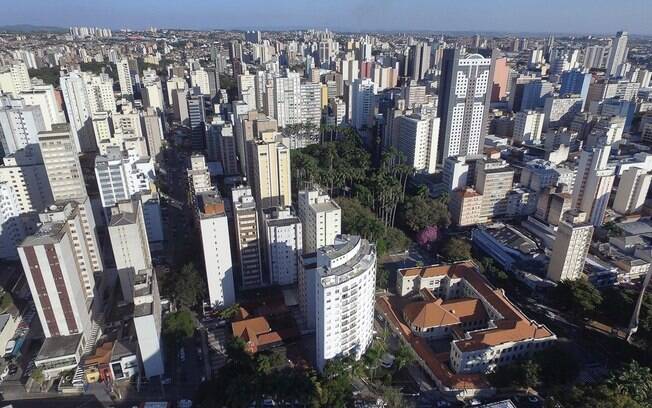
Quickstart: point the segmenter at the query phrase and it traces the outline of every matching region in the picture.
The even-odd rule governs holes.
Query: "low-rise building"
[[[412,335],[440,338],[451,338],[451,345],[448,363],[453,372],[459,374],[484,373],[491,372],[500,366],[510,364],[519,359],[526,358],[551,345],[556,339],[555,334],[544,325],[530,319],[507,298],[502,290],[493,288],[483,277],[472,262],[401,269],[397,272],[397,293],[403,297],[419,293],[423,299],[414,303],[408,303],[403,309],[403,317],[412,328],[417,329]]]

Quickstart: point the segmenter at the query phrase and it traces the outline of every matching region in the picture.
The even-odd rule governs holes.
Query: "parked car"
[[[6,356],[12,354],[14,349],[16,345],[16,341],[12,339],[13,340],[9,340],[6,345],[4,355]]]

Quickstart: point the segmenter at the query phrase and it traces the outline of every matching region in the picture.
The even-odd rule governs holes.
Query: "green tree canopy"
[[[189,263],[184,265],[176,276],[170,276],[170,278],[173,282],[170,288],[172,293],[172,297],[178,306],[192,309],[201,304],[204,288],[204,284],[201,276],[199,272],[195,267],[193,263]]]
[[[586,317],[593,314],[602,301],[602,295],[591,283],[584,279],[579,279],[575,280],[565,280],[559,283],[553,291],[553,297],[562,309],[567,310],[579,317]]]
[[[173,339],[180,340],[191,337],[193,334],[196,327],[195,320],[191,312],[184,309],[167,315],[163,322],[163,333]]]
[[[442,227],[447,227],[450,223],[449,213],[446,204],[439,200],[420,195],[410,197],[403,203],[400,214],[400,221],[410,230],[415,233],[434,225]]]
[[[471,258],[471,248],[470,244],[466,241],[462,239],[456,238],[450,238],[443,244],[439,252],[442,257],[448,261],[451,262],[466,260]]]

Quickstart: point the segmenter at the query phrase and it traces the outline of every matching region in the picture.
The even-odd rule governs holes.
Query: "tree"
[[[628,396],[638,403],[652,406],[652,373],[648,367],[642,367],[636,361],[632,361],[619,370],[612,374],[605,384],[620,395],[624,395]]]
[[[440,250],[440,255],[450,262],[454,262],[459,261],[470,259],[471,255],[471,247],[469,243],[464,240],[456,238],[451,238],[443,244]]]
[[[359,235],[368,240],[376,243],[378,255],[381,256],[387,253],[394,253],[403,251],[409,246],[410,240],[403,232],[395,228],[385,226],[381,221],[372,211],[361,204],[359,200],[350,198],[338,198],[337,201],[342,210],[342,229],[344,233]]]
[[[442,227],[446,227],[450,224],[450,220],[447,206],[439,200],[429,198],[418,195],[409,198],[403,203],[400,219],[403,224],[411,231],[415,233],[434,225]]]
[[[179,307],[193,308],[201,303],[204,287],[201,275],[192,262],[183,266],[176,278],[172,290],[172,296]]]
[[[416,357],[414,352],[411,347],[410,347],[402,343],[396,353],[395,358],[395,362],[397,371],[399,371],[416,361]]]
[[[422,247],[429,248],[431,244],[436,241],[439,237],[439,229],[436,225],[432,225],[425,228],[418,232],[416,236],[416,240],[418,244]]]
[[[321,405],[327,407],[344,408],[351,405],[353,388],[352,388],[350,371],[346,359],[342,358],[335,358],[327,362],[323,372],[322,385]]]
[[[34,369],[33,370],[30,377],[32,378],[32,380],[40,384],[42,384],[45,379],[42,366]]]
[[[196,327],[194,318],[191,312],[187,310],[181,310],[174,313],[171,313],[166,316],[163,323],[163,333],[171,339],[178,341],[192,336]]]
[[[557,390],[554,394],[554,400],[565,407],[630,408],[652,408],[652,375],[649,368],[640,366],[635,362],[630,362],[614,372],[607,380],[600,384],[589,384],[569,389],[563,388]]]
[[[401,393],[399,388],[390,386],[381,386],[381,397],[386,406],[390,408],[402,408],[412,406],[414,405],[405,401]]]
[[[230,306],[222,309],[217,313],[217,317],[221,319],[228,320],[230,320],[234,318],[239,311],[240,310],[240,306],[237,302],[236,304]]]
[[[580,371],[580,366],[574,355],[567,351],[560,345],[555,345],[539,353],[534,356],[533,360],[540,368],[540,375],[542,383],[547,386],[554,385],[560,385],[572,383],[577,377]]]
[[[592,315],[598,306],[602,301],[602,295],[591,283],[584,279],[578,279],[576,280],[564,280],[555,287],[553,291],[553,297],[561,308],[569,311],[577,317],[586,317]]]
[[[10,293],[8,292],[4,292],[0,298],[0,312],[4,312],[8,310],[13,304],[13,299]]]
[[[57,87],[59,86],[60,78],[60,71],[59,67],[42,67],[35,69],[29,69],[28,71],[30,78],[38,78],[42,80],[45,84],[50,85]]]
[[[376,272],[376,288],[379,289],[388,289],[389,277],[389,271],[388,271],[381,266],[379,265]]]
[[[489,382],[496,387],[501,388],[520,387],[522,388],[535,387],[539,384],[540,380],[541,369],[537,363],[529,359],[514,363],[500,366],[493,372],[488,375]]]
[[[320,407],[321,385],[314,371],[284,366],[284,360],[281,355],[273,352],[268,352],[252,355],[246,351],[244,341],[235,337],[226,347],[227,360],[225,365],[219,370],[214,378],[200,387],[196,400],[200,407],[226,407],[244,408],[252,405],[261,406],[263,399],[272,397],[279,406],[287,406],[297,402],[302,406],[315,408]]]

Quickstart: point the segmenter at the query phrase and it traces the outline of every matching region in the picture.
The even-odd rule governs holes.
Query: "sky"
[[[590,33],[601,34],[624,30],[635,34],[652,35],[652,0],[16,0],[0,0],[0,25],[26,24],[65,27],[76,25],[139,29],[153,26],[159,28],[222,29],[258,29],[327,28],[337,31],[418,31],[422,30],[443,31],[559,33]]]

